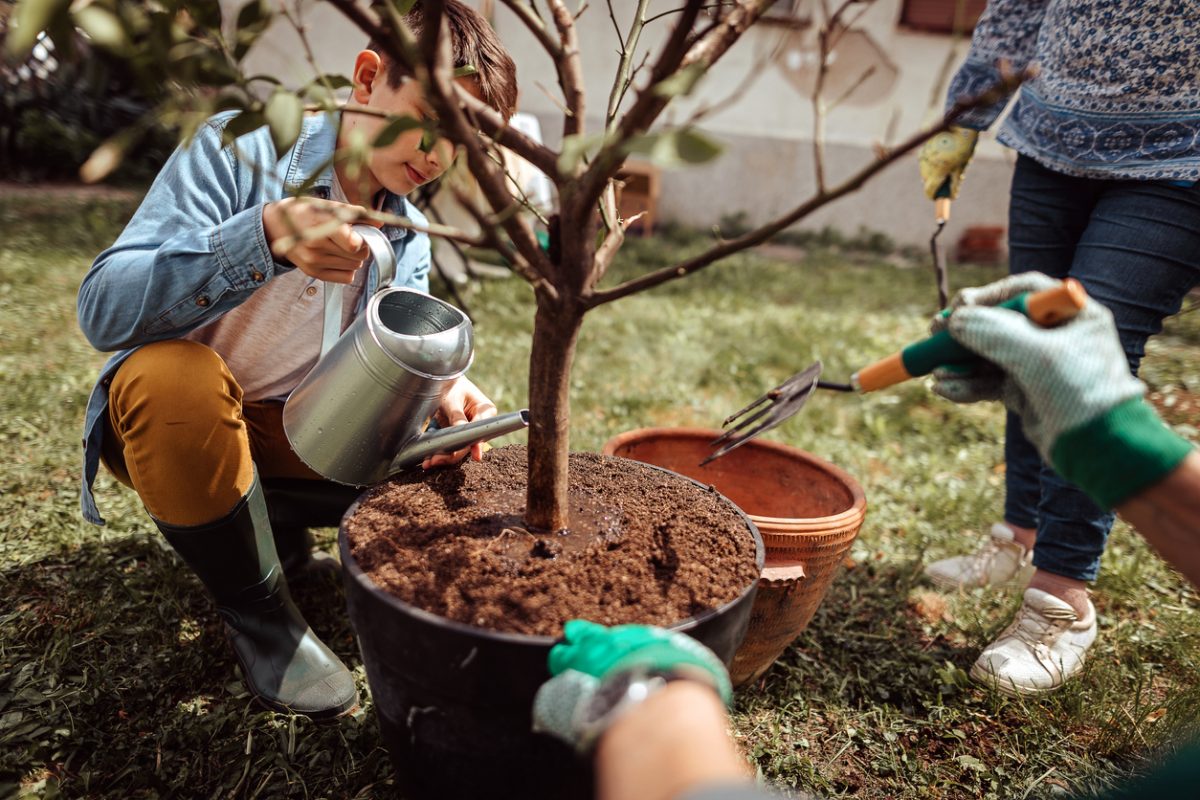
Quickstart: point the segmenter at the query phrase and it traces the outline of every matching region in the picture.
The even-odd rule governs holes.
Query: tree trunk
[[[539,293],[534,326],[530,366],[529,391],[530,425],[528,435],[528,478],[525,522],[531,530],[552,531],[564,530],[569,525],[567,500],[570,415],[569,403],[570,373],[583,316],[582,308],[568,303],[557,303]]]

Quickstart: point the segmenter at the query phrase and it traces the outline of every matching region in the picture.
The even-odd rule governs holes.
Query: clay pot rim
[[[380,599],[394,611],[415,617],[428,624],[440,626],[461,634],[477,636],[493,642],[548,648],[562,641],[562,637],[496,631],[446,618],[403,601],[379,586],[362,570],[351,552],[346,531],[346,522],[357,510],[369,490],[365,490],[345,511],[338,528],[338,551],[345,579],[355,581],[366,591]],[[668,626],[668,630],[686,632],[716,616],[729,612],[749,594],[756,592],[766,559],[766,549],[761,533],[753,520],[740,507],[708,485],[689,477],[655,465],[637,462],[646,467],[660,471],[692,483],[707,491],[712,491],[744,520],[755,544],[755,560],[758,573],[736,597],[720,606],[686,618]],[[610,454],[601,454],[613,458],[621,458]]]
[[[866,508],[865,494],[860,484],[848,473],[836,465],[797,447],[770,440],[754,439],[741,447],[767,450],[792,458],[797,458],[833,476],[849,490],[852,496],[852,502],[850,507],[836,514],[819,517],[772,517],[747,513],[748,517],[757,524],[785,527],[799,523],[805,526],[835,526],[865,516]],[[602,449],[602,454],[612,456],[618,447],[634,439],[645,438],[647,434],[655,434],[668,438],[704,438],[712,441],[724,433],[720,430],[692,427],[661,427],[651,426],[631,430],[612,437],[606,441]],[[809,532],[801,530],[793,533],[801,534]]]

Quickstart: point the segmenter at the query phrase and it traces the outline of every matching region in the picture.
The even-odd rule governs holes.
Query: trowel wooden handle
[[[858,391],[867,392],[888,387],[912,378],[928,374],[939,367],[971,361],[979,357],[955,340],[946,329],[870,365],[852,376],[851,383]],[[1067,278],[1057,287],[1033,293],[1024,293],[1003,302],[1000,306],[1021,312],[1043,327],[1051,327],[1073,318],[1083,307],[1087,300],[1086,292],[1076,279]],[[952,312],[948,310],[942,313],[946,316]]]
[[[951,205],[951,201],[949,197],[940,197],[935,200],[935,220],[939,225],[948,222],[950,218]]]
[[[1020,309],[1033,321],[1043,327],[1053,327],[1074,318],[1083,308],[1088,298],[1086,291],[1080,282],[1073,278],[1067,278],[1057,287],[1020,296],[1016,299],[1024,298],[1025,309]]]
[[[943,182],[934,195],[935,209],[935,220],[939,226],[943,225],[949,221],[951,208],[951,178],[947,177]]]

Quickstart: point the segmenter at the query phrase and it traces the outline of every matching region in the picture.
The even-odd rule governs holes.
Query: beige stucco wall
[[[812,107],[809,98],[790,81],[770,53],[789,49],[812,33],[762,23],[745,36],[687,98],[679,98],[665,116],[665,121],[686,119],[701,106],[721,104],[701,125],[727,149],[714,163],[664,173],[660,217],[704,227],[742,209],[751,222],[764,221],[803,201],[812,190]],[[899,141],[940,112],[946,61],[960,62],[967,44],[947,36],[906,31],[898,26],[901,0],[877,0],[855,24],[870,34],[895,68],[895,80],[881,93],[879,83],[867,84],[827,116],[827,163],[831,181],[870,161],[874,144]],[[833,225],[852,233],[861,226],[881,231],[904,244],[926,244],[932,229],[932,207],[920,194],[914,157],[893,165],[865,188],[804,221],[803,227]],[[517,62],[521,91],[520,109],[539,116],[547,141],[557,145],[561,126],[556,78],[550,60],[516,18],[498,3],[493,22]],[[1012,155],[986,135],[944,236],[951,243],[968,225],[1005,225]],[[616,36],[603,3],[593,3],[579,20],[590,130],[599,130],[618,58]],[[310,40],[323,70],[347,72],[364,37],[327,4],[311,1],[304,12]],[[277,23],[250,55],[250,68],[282,76],[294,86],[312,74],[297,36],[283,23]],[[669,31],[670,16],[648,25],[640,47],[653,49]],[[618,21],[630,20],[637,0],[612,0]],[[650,14],[678,6],[673,0],[650,0]],[[237,4],[222,0],[231,17]],[[857,77],[859,71],[852,63],[845,74]]]

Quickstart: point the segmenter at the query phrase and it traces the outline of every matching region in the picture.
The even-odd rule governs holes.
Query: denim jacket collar
[[[307,183],[311,185],[310,194],[325,199],[329,199],[334,178],[334,167],[332,155],[336,150],[338,133],[340,126],[341,112],[329,112],[309,115],[305,119],[301,135],[294,146],[292,159],[284,179],[287,191],[293,192]],[[389,214],[411,218],[411,206],[406,198],[386,190],[382,210]],[[383,230],[390,240],[406,239],[413,234],[412,230],[386,225]]]

